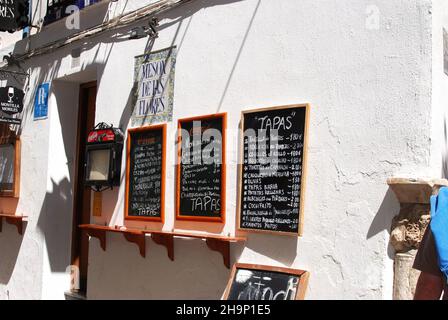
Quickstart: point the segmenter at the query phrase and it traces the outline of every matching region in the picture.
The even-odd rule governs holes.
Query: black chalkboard
[[[164,201],[164,196],[165,154],[165,147],[166,125],[160,125],[133,129],[129,129],[128,146],[127,177],[126,209],[126,219],[137,219],[163,221]]]
[[[276,268],[275,267],[251,265],[237,264],[234,268],[227,288],[225,298],[228,300],[296,300],[303,299],[307,285],[308,275],[306,271],[282,268]],[[276,271],[277,269],[281,269],[281,271]]]
[[[180,139],[177,178],[177,207],[176,218],[180,220],[224,221],[225,203],[225,136],[226,114],[216,114],[212,115],[179,120],[178,125]]]
[[[242,127],[242,159],[240,175],[239,229],[296,234],[301,234],[301,222],[300,218],[303,208],[302,193],[303,195],[304,168],[306,149],[306,127],[308,105],[296,105],[298,106],[279,107],[243,112]]]

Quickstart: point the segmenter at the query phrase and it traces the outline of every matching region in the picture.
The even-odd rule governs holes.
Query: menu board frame
[[[13,185],[11,189],[0,189],[0,197],[9,198],[19,198],[20,193],[21,161],[21,142],[20,137],[0,137],[0,145],[7,145],[11,144],[14,148],[14,155],[13,168],[14,172],[13,177]]]
[[[276,272],[296,276],[300,279],[297,285],[297,290],[295,300],[304,300],[308,284],[310,274],[309,271],[302,270],[283,267],[243,263],[235,263],[232,268],[226,288],[223,296],[223,300],[228,300],[233,283],[235,279],[236,273],[239,269],[245,269],[272,272]]]
[[[195,221],[210,222],[225,223],[226,217],[226,142],[227,120],[227,114],[225,111],[224,113],[220,113],[183,118],[178,120],[177,154],[176,177],[176,220],[185,221]],[[221,176],[221,213],[219,217],[196,216],[190,215],[180,215],[180,207],[181,167],[182,147],[181,138],[182,140],[181,131],[181,127],[182,123],[212,119],[216,119],[218,118],[222,118],[222,153]]]
[[[167,125],[165,122],[164,124],[152,125],[128,129],[127,145],[126,162],[126,181],[125,200],[125,204],[124,208],[125,212],[125,220],[146,221],[160,222],[163,224],[165,220],[165,198],[166,176],[166,139]],[[162,128],[162,137],[163,141],[162,146],[162,156],[161,189],[161,198],[160,213],[160,217],[155,217],[135,216],[129,215],[129,201],[130,165],[131,146],[132,136],[134,133],[138,133],[144,131],[160,130]]]
[[[248,231],[256,233],[264,233],[284,235],[295,236],[303,236],[303,230],[304,202],[306,180],[307,164],[307,147],[309,127],[310,104],[306,103],[301,104],[297,104],[278,106],[260,108],[241,111],[240,130],[239,159],[238,166],[238,185],[237,208],[237,231]],[[244,116],[248,114],[270,111],[289,109],[294,109],[297,108],[305,108],[305,119],[303,143],[303,150],[302,173],[300,185],[300,206],[298,214],[298,232],[290,232],[270,230],[265,230],[241,227],[241,217],[242,195],[242,184],[244,157]]]

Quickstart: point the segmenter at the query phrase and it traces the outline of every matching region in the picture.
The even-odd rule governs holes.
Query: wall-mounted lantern
[[[121,173],[121,162],[124,136],[122,132],[119,128],[115,128],[104,123],[100,123],[89,133],[86,147],[85,178],[85,185],[90,187],[96,191],[102,191],[115,186],[119,186]]]

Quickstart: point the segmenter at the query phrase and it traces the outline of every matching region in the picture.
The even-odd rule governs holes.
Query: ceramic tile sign
[[[166,49],[149,53],[135,57],[134,84],[134,107],[132,117],[132,126],[140,126],[157,123],[172,121],[173,109],[174,88],[175,66],[177,52],[176,47],[171,47]]]
[[[224,296],[225,300],[303,300],[305,296],[309,276],[309,272],[302,270],[279,267],[248,264],[237,263],[233,267]]]
[[[160,222],[164,222],[164,209],[165,175],[166,124],[136,128],[128,130],[126,188],[125,217],[128,220],[143,220]]]
[[[50,86],[49,83],[44,83],[40,85],[39,85],[37,89],[35,98],[34,107],[34,120],[39,120],[48,118],[48,104],[49,90]]]
[[[307,104],[243,111],[241,122],[241,148],[238,214],[239,229],[260,232],[269,232],[277,234],[302,235],[302,220],[306,154],[307,128],[309,108]]]
[[[178,120],[178,158],[176,188],[176,219],[182,220],[225,222],[225,178],[226,174],[225,165],[225,145],[226,113],[209,115]]]

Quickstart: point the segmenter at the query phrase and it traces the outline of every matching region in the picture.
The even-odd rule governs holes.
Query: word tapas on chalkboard
[[[233,267],[224,296],[224,300],[303,300],[306,292],[309,276],[309,272],[301,270],[279,267],[257,265],[236,263]]]
[[[249,230],[257,232],[268,232],[282,234],[302,235],[302,220],[305,175],[307,131],[309,111],[309,106],[305,104],[251,110],[242,112],[241,126],[242,132],[240,168],[238,215],[239,230]]]
[[[127,154],[126,185],[125,218],[129,220],[133,220],[164,221],[165,179],[166,145],[166,124],[128,129]]]
[[[226,113],[222,113],[178,120],[178,154],[177,177],[176,208],[176,219],[181,220],[211,221],[220,222],[225,222],[225,179],[226,175],[225,148]]]

